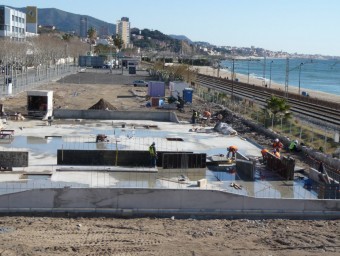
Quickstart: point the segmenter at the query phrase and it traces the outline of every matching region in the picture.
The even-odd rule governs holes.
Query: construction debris
[[[230,187],[234,187],[233,188],[241,190],[242,188],[242,186],[237,184],[233,182],[230,184]]]

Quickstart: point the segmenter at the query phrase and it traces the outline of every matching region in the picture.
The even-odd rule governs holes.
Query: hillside
[[[190,44],[191,44],[194,42],[187,37],[188,36],[182,35],[177,35],[169,34],[171,35],[167,35],[174,39],[180,40],[182,41],[186,41]]]
[[[137,28],[133,28],[130,33],[140,35],[144,38],[140,39],[132,37],[131,39],[134,45],[134,46],[139,47],[143,49],[155,49],[159,51],[169,50],[173,52],[179,52],[181,48],[181,44],[180,40],[176,39],[164,34],[161,32],[157,30],[152,30],[146,29],[140,30]]]
[[[88,28],[93,27],[100,33],[103,27],[108,27],[109,36],[115,33],[116,25],[106,22],[100,20],[87,15],[81,15],[67,12],[54,8],[38,8],[38,25],[51,25],[55,26],[59,30],[65,32],[74,32],[79,35],[80,27],[80,17],[87,17],[88,21]],[[25,12],[27,8],[18,8],[20,11]]]

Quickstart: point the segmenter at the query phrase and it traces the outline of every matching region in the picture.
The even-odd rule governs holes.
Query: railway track
[[[252,100],[257,103],[264,108],[267,105],[266,100],[274,93],[265,91],[261,87],[261,89],[256,86],[241,83],[233,82],[232,81],[199,74],[196,78],[196,82],[200,85],[209,88],[213,89],[222,93],[233,94],[235,98],[240,98],[245,99]],[[339,131],[340,127],[340,109],[334,108],[329,107],[289,98],[288,102],[291,107],[291,112],[305,118],[311,119],[315,122],[324,126],[331,127]]]

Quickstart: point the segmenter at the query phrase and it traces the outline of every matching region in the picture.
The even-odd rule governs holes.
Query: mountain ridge
[[[99,32],[103,30],[108,32],[108,36],[114,34],[116,29],[116,25],[114,24],[103,21],[88,15],[84,15],[68,12],[55,8],[38,8],[38,25],[52,25],[56,27],[60,31],[68,33],[73,32],[79,35],[80,31],[80,18],[85,16],[88,20],[88,28],[93,27]],[[14,8],[26,13],[26,7],[21,8]]]

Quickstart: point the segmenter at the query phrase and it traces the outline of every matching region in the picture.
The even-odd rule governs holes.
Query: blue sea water
[[[301,59],[295,58],[297,59],[289,59],[289,77],[288,82],[289,86],[298,87],[300,82],[301,91],[315,90],[337,95],[340,95],[340,60]],[[234,72],[246,75],[257,78],[265,79],[265,83],[269,84],[270,76],[272,82],[278,83],[284,85],[286,76],[286,59],[274,59],[266,58],[266,60],[262,59],[252,59],[234,60]],[[221,62],[221,67],[232,70],[232,60],[226,60]]]

